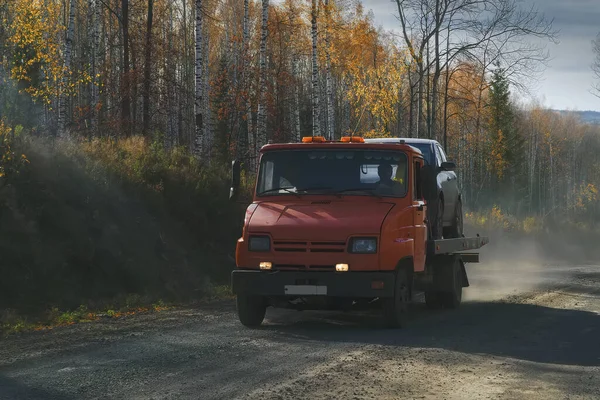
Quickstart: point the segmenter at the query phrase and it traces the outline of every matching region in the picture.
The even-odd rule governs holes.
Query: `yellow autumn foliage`
[[[578,192],[576,193],[575,202],[575,210],[586,211],[599,200],[598,194],[598,190],[595,185],[589,183],[586,185],[581,185]]]
[[[0,120],[0,178],[4,178],[11,173],[18,173],[21,167],[30,162],[25,155],[16,153],[13,148],[13,141],[20,135],[21,127],[18,127],[14,130],[7,125],[4,121]]]
[[[59,92],[70,96],[74,95],[78,84],[91,82],[91,78],[88,71],[77,71],[65,69],[63,51],[65,27],[61,18],[61,12],[62,2],[54,0],[49,1],[39,0],[0,0],[0,4],[5,3],[11,18],[2,22],[7,28],[7,43],[11,47],[12,59],[7,61],[11,78],[24,83],[27,88],[23,89],[35,99],[49,105]],[[68,76],[66,84],[61,80],[64,75]]]

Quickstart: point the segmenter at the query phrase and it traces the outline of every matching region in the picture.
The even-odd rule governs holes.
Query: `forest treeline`
[[[458,163],[465,204],[472,209],[498,207],[517,216],[567,217],[587,222],[598,218],[598,189],[600,185],[600,128],[581,123],[575,116],[558,114],[538,106],[522,106],[514,93],[524,93],[538,79],[548,59],[545,44],[558,38],[549,21],[535,9],[523,8],[517,0],[397,0],[389,3],[390,11],[398,16],[396,29],[389,31],[377,26],[366,2],[347,0],[0,0],[0,116],[13,128],[20,125],[38,135],[59,138],[117,140],[139,135],[169,151],[177,149],[192,153],[200,163],[224,164],[239,157],[249,173],[254,172],[257,149],[268,142],[298,141],[302,136],[319,135],[334,139],[347,135],[437,138]]]

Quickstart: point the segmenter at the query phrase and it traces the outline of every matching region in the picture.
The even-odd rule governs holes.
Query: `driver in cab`
[[[378,173],[380,180],[376,184],[376,191],[383,195],[388,195],[399,196],[403,195],[405,191],[403,179],[404,175],[401,170],[403,165],[398,165],[398,170],[396,176],[400,176],[400,178],[393,179],[393,167],[387,163],[383,163],[378,166]]]

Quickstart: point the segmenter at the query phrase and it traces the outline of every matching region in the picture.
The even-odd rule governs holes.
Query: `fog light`
[[[337,264],[336,267],[336,271],[339,272],[346,272],[350,269],[349,268],[348,264]]]
[[[271,270],[272,268],[272,263],[270,262],[261,262],[259,266],[261,270]]]

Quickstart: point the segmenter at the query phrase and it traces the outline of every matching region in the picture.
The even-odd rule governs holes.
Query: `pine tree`
[[[506,71],[497,64],[491,79],[488,105],[490,113],[490,134],[492,147],[491,151],[492,161],[492,175],[497,178],[495,190],[497,195],[504,193],[509,193],[513,196],[526,186],[527,169],[525,165],[525,141],[516,128],[516,121],[515,108],[511,101],[510,84],[506,76]]]

